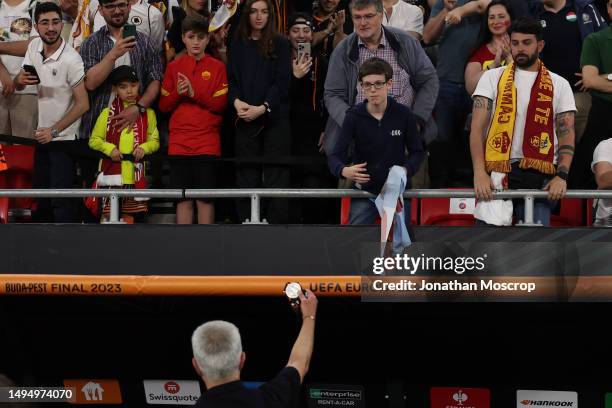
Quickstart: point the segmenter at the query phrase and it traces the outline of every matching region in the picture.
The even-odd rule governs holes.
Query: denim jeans
[[[351,199],[350,213],[349,218],[349,224],[354,225],[374,225],[379,214],[375,204],[375,198],[367,198],[365,199]],[[404,199],[404,210],[406,225],[410,226],[411,204],[410,199]]]

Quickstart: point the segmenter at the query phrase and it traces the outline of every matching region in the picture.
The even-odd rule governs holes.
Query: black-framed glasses
[[[122,11],[127,9],[128,8],[128,4],[126,1],[125,3],[109,4],[104,4],[102,7],[107,11],[113,11],[116,9],[122,10]]]
[[[384,81],[377,81],[372,83],[370,82],[361,82],[361,86],[364,90],[368,90],[373,88],[376,89],[380,89],[388,83]]]

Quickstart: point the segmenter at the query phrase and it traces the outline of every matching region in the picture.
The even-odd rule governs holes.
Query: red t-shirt
[[[468,63],[475,62],[479,62],[483,70],[487,70],[490,65],[495,61],[495,54],[491,53],[486,44],[484,44],[476,50],[469,59]],[[503,62],[502,65],[506,65]]]
[[[220,132],[223,114],[227,106],[228,87],[225,64],[207,55],[198,61],[186,54],[169,63],[163,80],[159,105],[161,112],[172,112],[169,125],[170,132],[168,154],[193,156],[198,155],[212,155],[217,156],[221,155]],[[194,91],[194,98],[178,94],[177,86],[179,73],[185,75],[191,83]]]

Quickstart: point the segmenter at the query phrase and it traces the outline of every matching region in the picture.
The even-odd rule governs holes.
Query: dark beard
[[[523,63],[519,63],[515,58],[516,65],[520,68],[526,68],[531,66],[536,62],[538,58],[538,54],[534,54],[530,57],[529,57],[527,61]]]
[[[53,45],[57,43],[57,42],[61,40],[61,35],[58,35],[54,41],[50,41],[45,38],[44,36],[40,36],[41,40],[47,45]]]

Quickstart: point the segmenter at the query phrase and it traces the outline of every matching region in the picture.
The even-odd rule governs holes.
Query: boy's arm
[[[147,108],[147,117],[148,121],[147,128],[147,141],[139,146],[144,150],[145,154],[149,155],[159,150],[160,145],[160,141],[159,132],[157,128],[157,124],[156,117],[155,113],[153,109]]]
[[[410,177],[417,173],[425,157],[425,152],[422,141],[419,134],[416,123],[416,120],[413,114],[407,116],[405,131],[405,145],[408,151],[408,156],[406,159],[405,165],[407,172],[407,176]]]
[[[202,107],[216,114],[223,114],[226,110],[228,98],[228,90],[227,75],[225,69],[220,69],[215,76],[215,80],[212,87],[204,86],[200,86],[199,89],[194,89],[194,100]],[[212,88],[212,95],[210,90]]]
[[[338,136],[335,146],[333,146],[328,156],[328,163],[330,170],[335,177],[342,178],[342,170],[346,167],[348,146],[354,135],[355,127],[353,115],[347,114],[345,117],[344,122]]]
[[[178,94],[178,90],[175,81],[175,76],[173,70],[173,66],[172,64],[167,67],[164,77],[161,89],[161,94],[159,102],[159,107],[162,112],[170,112],[174,110],[177,106],[181,98],[182,97]]]
[[[108,108],[105,108],[100,114],[97,119],[89,139],[89,147],[94,150],[102,152],[106,155],[110,157],[111,152],[117,147],[115,145],[106,141],[106,133],[109,110]]]

